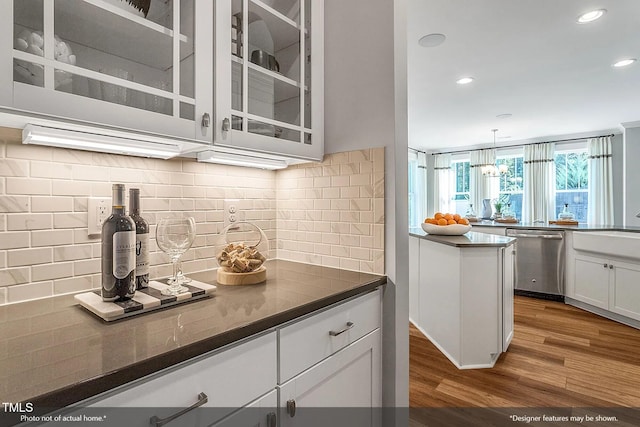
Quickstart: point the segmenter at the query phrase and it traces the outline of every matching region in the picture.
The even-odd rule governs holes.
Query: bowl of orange
[[[432,217],[426,218],[421,225],[423,230],[428,234],[443,235],[462,235],[471,230],[471,226],[468,220],[458,214],[444,213],[438,212]]]

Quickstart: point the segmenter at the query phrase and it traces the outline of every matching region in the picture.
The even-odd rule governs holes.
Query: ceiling
[[[620,130],[620,123],[640,121],[640,61],[626,68],[613,68],[612,63],[624,58],[640,58],[640,0],[410,0],[408,30],[409,146],[417,149],[447,151],[462,147],[477,147],[494,143],[492,129],[497,128],[497,146],[519,143],[555,139],[560,136],[587,135],[602,131]],[[447,41],[436,47],[426,48],[417,44],[420,37],[432,33],[443,33]],[[605,8],[607,12],[601,19],[589,24],[577,24],[577,17],[586,11]],[[475,79],[471,84],[458,85],[455,80],[469,75]],[[496,118],[505,113],[513,114],[510,118]]]

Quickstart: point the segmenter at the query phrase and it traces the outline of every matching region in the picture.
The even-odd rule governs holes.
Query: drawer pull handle
[[[208,396],[202,392],[198,394],[198,400],[195,404],[176,413],[166,418],[162,419],[156,416],[150,417],[150,424],[157,427],[161,427],[177,418],[198,407],[203,405],[208,402]]]
[[[277,417],[275,413],[273,412],[271,412],[267,414],[267,427],[276,427],[277,425]]]
[[[329,331],[329,335],[332,336],[337,336],[353,328],[354,327],[354,323],[349,321],[348,323],[347,321],[346,327],[341,330],[337,331]]]
[[[296,403],[294,399],[291,399],[286,402],[286,410],[290,417],[294,417],[296,412]]]

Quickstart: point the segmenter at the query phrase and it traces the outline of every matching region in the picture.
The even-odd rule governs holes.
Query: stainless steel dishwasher
[[[517,239],[516,263],[516,274],[515,291],[516,295],[523,295],[541,298],[564,301],[565,273],[564,231],[556,230],[521,229],[507,228],[506,235]]]

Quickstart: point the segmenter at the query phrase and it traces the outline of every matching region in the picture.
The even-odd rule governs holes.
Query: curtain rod
[[[535,142],[523,144],[519,144],[507,146],[495,147],[498,148],[505,148],[522,147],[530,145],[549,143],[566,142],[584,140],[593,138],[608,137],[612,137],[616,134],[609,134],[605,135],[590,136],[584,137],[549,141]],[[470,150],[462,150],[446,152],[441,152],[431,153],[432,155],[447,154],[451,154],[464,153],[483,150],[484,149],[472,149]]]
[[[421,150],[416,149],[411,147],[408,147],[408,149],[419,153],[423,153],[426,154],[426,152]]]

